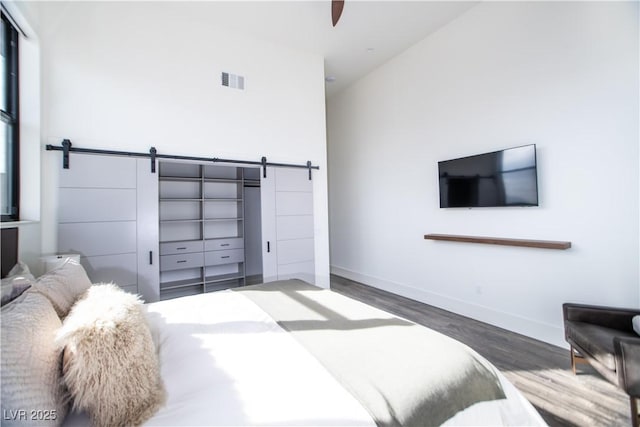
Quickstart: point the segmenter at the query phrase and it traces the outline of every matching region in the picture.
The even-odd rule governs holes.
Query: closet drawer
[[[244,249],[228,249],[230,250],[225,250],[205,252],[205,265],[209,266],[214,265],[219,265],[233,263],[244,262]]]
[[[168,271],[189,268],[203,267],[203,253],[184,253],[186,254],[172,255],[166,255],[160,256],[160,271]]]
[[[244,243],[243,238],[229,238],[225,239],[218,239],[206,240],[204,243],[204,251],[212,251],[232,249],[238,249],[244,247]]]
[[[203,252],[203,241],[179,241],[177,242],[168,242],[160,244],[160,255],[169,255],[186,253]]]

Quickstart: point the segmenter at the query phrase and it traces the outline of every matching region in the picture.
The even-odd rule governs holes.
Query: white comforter
[[[343,425],[354,426],[371,426],[375,425],[368,413],[353,396],[349,393],[326,371],[324,367],[261,309],[245,297],[230,290],[148,304],[149,321],[159,350],[162,376],[168,395],[166,405],[146,424],[150,426],[194,426],[198,425],[225,426],[284,426],[288,425],[309,426]],[[459,413],[448,421],[446,425],[546,425],[528,401],[498,372],[507,399],[479,403]],[[83,414],[71,414],[64,424],[68,426],[88,425],[88,418]]]

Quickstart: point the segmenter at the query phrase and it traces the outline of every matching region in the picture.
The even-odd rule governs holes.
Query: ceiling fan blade
[[[332,22],[334,27],[335,27],[342,13],[344,6],[344,0],[332,0]]]

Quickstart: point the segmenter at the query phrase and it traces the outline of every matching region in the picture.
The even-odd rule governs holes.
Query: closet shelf
[[[190,223],[205,222],[228,221],[243,221],[245,218],[237,217],[231,217],[229,218],[216,218],[194,219],[176,219],[164,220],[160,220],[160,223]]]
[[[197,286],[201,286],[204,284],[200,281],[188,280],[178,280],[180,281],[166,282],[160,284],[160,290],[163,291],[173,290],[178,289]]]
[[[176,240],[164,240],[160,243],[176,243],[197,242],[202,242],[220,240],[233,239],[238,238],[242,238],[242,236],[240,235],[230,235],[232,236],[217,237],[201,239]]]
[[[565,250],[571,248],[571,241],[553,241],[541,240],[521,239],[503,238],[493,237],[471,236],[440,234],[425,234],[424,239],[432,240],[447,241],[473,243],[489,244],[500,245],[552,249]]]
[[[202,202],[200,201],[209,202],[242,202],[244,199],[236,198],[211,198],[205,197],[203,198],[160,198],[161,203],[162,202]]]
[[[158,178],[161,181],[186,182],[200,182],[204,181],[206,183],[242,183],[243,181],[242,179],[230,178],[198,177],[193,177],[171,176],[162,176]]]
[[[189,239],[185,240],[179,239],[181,240],[162,240],[161,244],[162,243],[166,243],[191,242],[200,242],[203,240],[201,239]]]
[[[209,178],[205,177],[204,180],[205,183],[211,182],[218,183],[242,183],[243,181],[242,179],[224,178]]]
[[[203,179],[200,177],[191,177],[171,176],[160,176],[158,181],[165,181],[186,182],[199,182]]]
[[[225,274],[207,277],[205,277],[205,284],[210,284],[227,281],[232,280],[242,279],[245,277],[240,273],[228,273],[230,274]]]

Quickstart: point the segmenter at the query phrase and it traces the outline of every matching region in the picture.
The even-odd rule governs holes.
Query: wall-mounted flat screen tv
[[[439,177],[440,207],[445,208],[463,207],[467,208],[478,207],[531,206],[538,206],[537,175],[536,148],[534,144],[509,149],[438,162]]]

